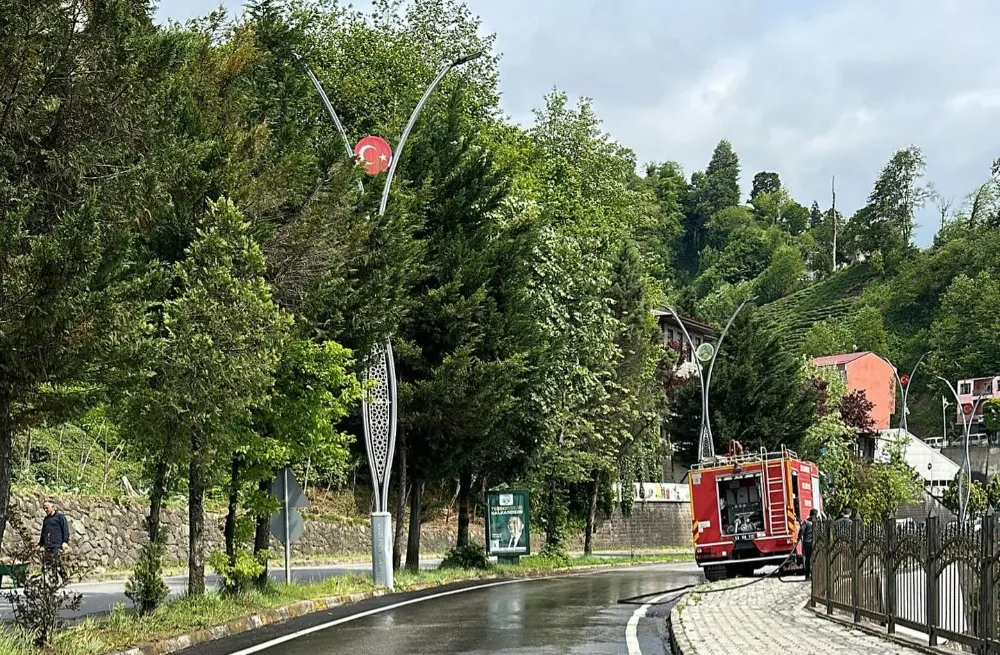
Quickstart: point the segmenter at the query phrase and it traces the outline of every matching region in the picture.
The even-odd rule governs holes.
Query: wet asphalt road
[[[518,581],[436,597],[441,589],[376,599],[346,608],[339,608],[184,651],[185,655],[225,655],[251,649],[271,655],[353,655],[470,654],[627,654],[626,625],[639,605],[617,604],[617,600],[705,580],[694,563],[642,566],[550,579]],[[663,617],[669,612],[670,604],[651,607],[637,626],[638,643],[644,655],[666,653],[663,637]],[[261,650],[255,650],[268,641],[344,618],[349,620]],[[354,620],[348,617],[368,610],[378,612]],[[422,597],[426,599],[397,608],[392,605]],[[468,584],[444,589],[450,591]]]

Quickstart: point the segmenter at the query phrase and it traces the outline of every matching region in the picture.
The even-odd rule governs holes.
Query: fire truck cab
[[[796,543],[799,524],[814,508],[822,512],[818,466],[799,459],[795,452],[782,447],[779,452],[731,453],[693,466],[688,473],[691,503],[692,529],[696,561],[709,580],[749,575],[762,566],[781,563],[794,551],[802,555]]]

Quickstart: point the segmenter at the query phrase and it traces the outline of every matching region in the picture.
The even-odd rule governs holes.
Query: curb
[[[691,592],[685,592],[678,600],[673,607],[666,621],[669,640],[668,643],[673,655],[692,655],[696,653],[694,648],[683,629],[676,630],[674,626],[680,626],[680,614]]]
[[[110,655],[168,655],[193,646],[230,637],[259,628],[280,623],[316,612],[393,594],[385,588],[373,591],[301,601],[276,608],[266,610],[216,626],[202,629],[161,640],[143,643],[116,652]],[[487,575],[482,577],[436,583],[417,584],[398,593],[404,593],[439,587],[458,582],[473,580],[484,582],[494,580],[521,580],[542,579],[570,573],[585,573],[600,570],[622,568],[624,564],[604,564],[554,569],[543,573],[518,576]],[[661,563],[653,562],[644,565],[656,565]],[[632,566],[640,566],[645,564],[637,563]]]
[[[811,607],[807,605],[803,608],[818,617],[849,629],[855,629],[883,640],[897,644],[928,655],[954,655],[955,651],[932,647],[913,638],[897,634],[890,634],[880,629],[859,623],[855,623],[844,618],[826,614],[825,609]]]

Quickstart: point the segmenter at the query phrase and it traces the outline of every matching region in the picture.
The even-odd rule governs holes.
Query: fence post
[[[885,519],[883,528],[884,532],[882,561],[883,567],[883,581],[884,587],[883,594],[885,601],[885,618],[887,634],[895,634],[896,594],[896,567],[895,563],[896,541],[896,521],[892,516]]]
[[[860,586],[861,570],[859,558],[862,525],[860,519],[854,519],[851,524],[851,571],[852,577],[851,584],[853,620],[856,624],[861,622],[860,606],[861,604],[860,595]]]
[[[981,562],[979,578],[980,586],[980,598],[979,635],[985,645],[984,652],[988,653],[993,652],[989,642],[996,638],[995,604],[994,565],[997,553],[996,530],[996,516],[992,508],[982,522],[981,549]]]
[[[938,517],[931,516],[926,519],[925,560],[925,574],[926,584],[925,607],[929,646],[938,646],[938,638],[937,631],[939,620],[938,584],[938,559],[940,546]]]
[[[833,612],[832,605],[832,589],[833,585],[832,568],[832,559],[834,550],[832,521],[826,520],[824,524],[827,545],[825,561],[824,563],[826,584],[825,587],[826,613],[831,616]]]

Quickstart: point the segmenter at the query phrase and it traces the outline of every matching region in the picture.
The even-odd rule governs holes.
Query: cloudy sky
[[[527,123],[543,95],[556,86],[573,96],[589,96],[612,136],[635,151],[640,161],[674,159],[689,171],[704,168],[718,139],[731,139],[740,157],[745,189],[756,170],[775,170],[799,202],[829,205],[831,176],[836,174],[838,206],[849,216],[864,200],[877,173],[895,149],[914,143],[923,149],[928,161],[928,178],[943,197],[958,205],[969,191],[986,179],[992,159],[1000,155],[1000,50],[993,45],[996,25],[1000,24],[1000,3],[995,0],[840,0],[831,3],[774,0],[468,0],[487,30],[497,33],[504,109],[516,122]],[[216,7],[219,0],[161,0],[160,18],[187,19]],[[939,219],[931,206],[920,215],[919,245],[929,244]],[[242,0],[227,0],[223,4],[238,10]]]

